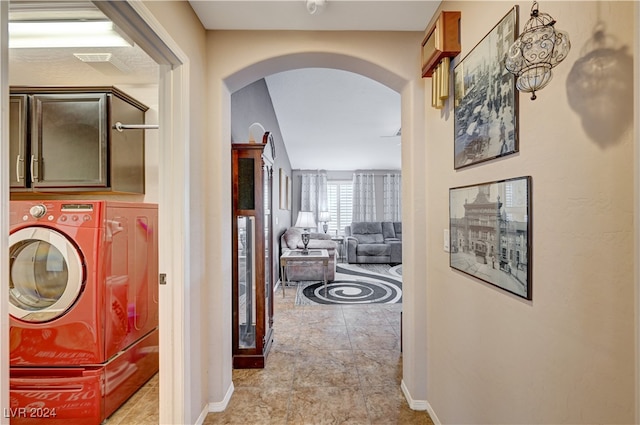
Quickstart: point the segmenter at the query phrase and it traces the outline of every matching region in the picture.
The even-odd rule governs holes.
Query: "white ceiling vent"
[[[110,53],[74,53],[74,56],[81,61],[91,66],[102,73],[109,75],[115,75],[124,73],[128,73],[131,71],[129,67]]]

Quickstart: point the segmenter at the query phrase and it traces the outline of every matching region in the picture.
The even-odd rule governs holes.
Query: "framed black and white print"
[[[288,210],[288,177],[285,172],[283,168],[279,168],[279,209],[284,210]]]
[[[450,267],[489,283],[523,298],[531,300],[531,176],[510,179],[449,189],[450,225]]]
[[[509,47],[514,43],[517,36],[517,7],[515,5],[454,69],[454,168],[457,169],[518,152],[519,148],[518,143],[517,118],[518,100],[514,75],[505,69],[505,60]]]

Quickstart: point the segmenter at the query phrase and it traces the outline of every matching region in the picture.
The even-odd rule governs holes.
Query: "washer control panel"
[[[32,206],[29,211],[32,217],[37,218],[41,218],[46,214],[47,210],[46,206],[42,204],[39,204]]]
[[[65,203],[56,205],[52,204],[49,205],[45,202],[31,205],[28,210],[23,212],[22,219],[23,222],[34,221],[38,222],[44,220],[51,222],[58,222],[73,226],[78,226],[93,220],[94,210],[94,204],[88,203]]]

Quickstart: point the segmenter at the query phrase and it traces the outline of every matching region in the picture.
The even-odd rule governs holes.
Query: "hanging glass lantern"
[[[545,87],[552,79],[551,69],[565,59],[571,48],[569,37],[566,32],[554,28],[555,20],[549,15],[545,13],[539,13],[538,4],[535,0],[531,10],[531,17],[525,26],[523,31],[510,48],[507,57],[505,64],[506,69],[517,77],[516,82],[516,88],[520,91],[532,93],[532,100],[536,99],[535,92]]]

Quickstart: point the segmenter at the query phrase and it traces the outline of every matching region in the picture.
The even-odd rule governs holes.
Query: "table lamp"
[[[294,227],[303,228],[302,240],[304,247],[302,254],[308,254],[308,250],[307,246],[309,242],[310,238],[309,231],[310,228],[316,228],[316,224],[313,213],[309,211],[300,211],[298,214],[296,223],[295,223]]]
[[[329,211],[320,211],[319,214],[318,220],[323,223],[323,230],[325,234],[326,234],[328,230],[328,226],[327,222],[329,222],[331,218],[330,213]]]

